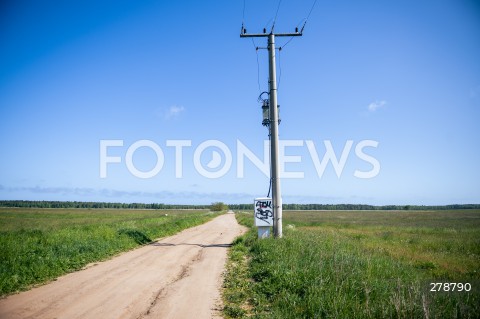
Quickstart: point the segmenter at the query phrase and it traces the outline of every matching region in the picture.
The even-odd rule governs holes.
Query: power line
[[[306,19],[307,20],[308,20],[316,4],[317,0],[315,0],[312,6]]]
[[[264,30],[266,30],[267,27],[270,23],[271,22],[273,21],[273,18],[270,18],[267,22],[264,27]],[[272,26],[273,28],[273,23]],[[263,32],[265,33],[265,31]]]
[[[279,48],[282,49],[295,37],[291,36],[293,37],[290,37],[286,43]],[[298,28],[301,24],[301,23],[307,19],[304,18],[297,24],[296,29],[297,31],[298,29]]]
[[[258,48],[255,43],[253,38],[251,38],[252,42],[252,44],[254,47],[256,52],[257,70],[257,80],[259,93],[261,92],[260,77],[259,56],[258,58]]]
[[[242,22],[242,26],[244,25],[244,21],[245,13],[246,0],[244,0],[243,3],[243,7]]]
[[[282,74],[281,61],[281,53],[282,47],[280,47],[278,51],[278,57],[279,63],[278,61],[279,67],[279,76],[277,88],[277,92],[278,92],[280,87]]]
[[[290,38],[284,45],[279,48],[279,49],[283,49],[294,37],[293,36],[291,37]]]
[[[270,177],[269,187],[267,197],[268,199],[270,196],[271,188],[272,184],[272,180]]]
[[[317,0],[314,0],[314,2],[308,14],[306,19],[305,20],[304,24],[301,29],[300,33],[302,33],[309,18],[316,4]]]
[[[271,30],[271,32],[273,32],[277,17],[280,7],[282,0],[279,0],[279,1],[276,12],[273,22]]]
[[[303,33],[303,31],[308,20],[317,2],[317,0],[314,0],[314,1],[311,8],[310,9],[308,14],[306,18],[302,19],[297,25],[296,29],[298,29],[298,28],[302,23],[303,21],[303,25],[300,31],[300,33]],[[280,47],[280,49],[286,48],[285,47],[294,37],[292,36],[287,42]]]

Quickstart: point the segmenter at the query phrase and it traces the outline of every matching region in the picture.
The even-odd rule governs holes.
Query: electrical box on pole
[[[273,225],[273,217],[272,198],[255,198],[254,203],[254,217],[255,225],[258,230],[258,238],[266,238],[270,236],[270,229]]]

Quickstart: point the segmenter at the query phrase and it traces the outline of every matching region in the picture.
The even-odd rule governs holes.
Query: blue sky
[[[5,2],[0,9],[0,199],[53,200],[204,204],[213,202],[246,203],[268,194],[268,177],[246,158],[243,178],[237,172],[238,140],[263,161],[264,140],[268,139],[267,129],[261,126],[261,112],[257,96],[268,88],[267,50],[255,52],[254,46],[266,47],[266,39],[239,39],[242,20],[249,33],[270,29],[278,7],[275,32],[292,32],[307,16],[313,1],[262,1],[237,1],[19,1]],[[480,203],[480,3],[466,0],[425,1],[322,1],[318,0],[309,18],[302,37],[292,39],[277,56],[278,100],[281,107],[280,139],[285,141],[286,160],[285,172],[303,172],[303,178],[282,178],[282,194],[285,203],[433,204]],[[138,178],[126,166],[128,149],[143,139],[157,144],[164,156],[162,169],[152,178]],[[194,165],[195,151],[209,139],[223,143],[232,155],[232,166],[219,178],[204,177]],[[306,141],[313,146],[321,162],[329,143],[338,161],[348,145],[343,169],[338,177],[331,161],[319,175]],[[159,160],[151,147],[140,147],[133,154],[133,165],[141,172],[150,172]],[[200,154],[200,163],[207,172],[227,164],[226,155],[218,148],[212,147]],[[120,157],[121,163],[107,163],[107,178],[100,177],[100,140],[123,140],[123,146],[107,148],[108,157]],[[174,147],[167,144],[186,139],[191,145],[182,149],[183,177],[176,176],[177,158]],[[370,160],[358,156],[354,149],[366,139],[377,144],[362,149]],[[372,178],[357,178],[355,172],[370,172],[376,167],[373,158],[380,169]],[[290,38],[277,38],[277,47],[285,44]]]

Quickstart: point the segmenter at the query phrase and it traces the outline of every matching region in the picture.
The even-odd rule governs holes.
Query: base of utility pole
[[[274,223],[276,223],[276,228],[274,228],[274,237],[278,238],[282,238],[283,234],[283,226],[282,217],[283,211],[282,202],[281,198],[278,198],[279,204],[278,202],[278,206],[274,206]]]

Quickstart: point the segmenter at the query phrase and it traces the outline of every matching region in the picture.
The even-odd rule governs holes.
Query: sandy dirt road
[[[0,318],[103,318],[218,318],[222,316],[218,310],[221,306],[220,289],[228,248],[235,237],[241,234],[245,229],[237,223],[233,214],[224,214],[205,224],[185,230],[175,235],[123,254],[107,261],[98,263],[83,270],[63,276],[49,284],[0,300]]]

